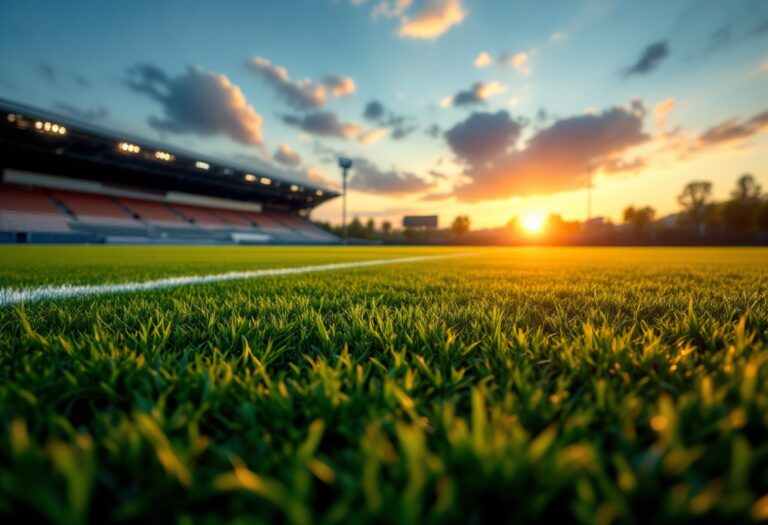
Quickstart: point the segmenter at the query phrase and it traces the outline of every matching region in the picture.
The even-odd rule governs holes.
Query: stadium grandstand
[[[326,244],[339,242],[338,237],[316,227],[307,218],[314,207],[339,195],[330,190],[280,178],[227,161],[203,156],[117,133],[66,117],[0,99],[0,168],[3,172],[0,187],[0,242],[15,243],[300,244]]]

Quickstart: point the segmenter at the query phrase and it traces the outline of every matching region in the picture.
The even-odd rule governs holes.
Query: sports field
[[[0,308],[0,521],[25,524],[32,517],[56,523],[465,523],[730,523],[768,520],[768,249],[552,248],[298,248],[40,247],[0,247],[0,294],[15,298]],[[104,285],[308,266],[322,267],[300,273],[265,275],[111,293]],[[31,291],[66,285],[96,285],[83,296],[25,301]],[[346,263],[387,260],[400,262],[356,267]]]

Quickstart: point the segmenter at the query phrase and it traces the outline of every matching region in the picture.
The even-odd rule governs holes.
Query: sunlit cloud
[[[768,109],[748,119],[730,118],[708,129],[700,135],[699,140],[700,144],[704,146],[709,146],[727,144],[738,144],[768,129]]]
[[[555,43],[563,41],[565,39],[565,35],[563,33],[559,32],[555,32],[551,34],[549,38],[551,42]]]
[[[279,146],[273,155],[273,159],[277,162],[286,166],[295,167],[301,164],[301,156],[296,152],[287,144],[280,144]]]
[[[335,113],[324,111],[318,111],[302,115],[282,115],[281,118],[284,123],[290,126],[296,127],[309,134],[323,137],[344,139],[356,136],[360,133],[360,127],[354,123],[345,123],[341,121]]]
[[[266,58],[256,55],[247,62],[248,69],[259,75],[291,106],[297,109],[313,109],[323,107],[326,103],[329,90],[332,97],[348,97],[356,91],[356,84],[353,78],[337,75],[328,75],[318,82],[308,78],[297,80],[291,78],[286,68],[273,64]]]
[[[388,134],[388,128],[376,128],[375,129],[363,132],[358,135],[357,139],[361,144],[368,145],[374,144],[384,137]]]
[[[660,102],[654,107],[653,112],[658,133],[663,133],[667,130],[668,124],[668,116],[674,109],[676,104],[674,98],[669,98]]]
[[[356,84],[353,78],[335,75],[328,75],[322,81],[334,97],[339,98],[347,97],[355,93],[356,89]]]
[[[183,134],[190,133],[206,136],[223,134],[242,144],[255,145],[262,145],[262,118],[247,101],[241,89],[232,83],[227,76],[197,67],[188,67],[184,73],[174,76],[169,75],[163,70],[150,64],[140,64],[130,69],[126,83],[133,91],[148,96],[160,104],[163,110],[163,117],[151,117],[148,122],[150,126],[160,131]]]
[[[398,33],[402,37],[418,39],[435,39],[442,35],[452,27],[461,23],[468,13],[462,5],[462,0],[426,0],[424,7],[412,18],[404,17]]]
[[[630,162],[622,164],[623,155],[626,151],[647,141],[649,137],[643,131],[644,107],[641,102],[635,101],[626,106],[615,106],[595,115],[579,115],[558,120],[549,126],[536,132],[523,144],[519,145],[523,124],[512,119],[505,110],[494,113],[475,113],[446,132],[445,136],[450,148],[467,166],[465,173],[467,181],[454,188],[459,200],[472,201],[555,193],[584,187],[588,172],[606,167],[617,172],[620,168],[635,169],[636,165]]]
[[[442,98],[440,105],[445,108],[453,106],[456,107],[469,106],[483,104],[486,100],[507,90],[507,87],[497,81],[492,81],[487,83],[478,82],[474,84],[469,89],[460,91],[453,96]]]
[[[529,76],[532,72],[531,61],[531,57],[534,51],[528,51],[530,52],[502,53],[499,59],[499,64],[514,68],[519,73],[524,76]]]
[[[483,51],[475,58],[474,62],[474,66],[479,69],[489,67],[492,63],[492,59],[489,53]]]

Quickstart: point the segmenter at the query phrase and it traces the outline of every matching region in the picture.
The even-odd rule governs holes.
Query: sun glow
[[[522,224],[524,229],[526,233],[531,234],[538,234],[542,232],[544,227],[544,216],[537,214],[533,214],[523,217]]]

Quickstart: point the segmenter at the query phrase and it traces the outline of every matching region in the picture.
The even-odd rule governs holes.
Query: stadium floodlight
[[[346,214],[347,204],[347,181],[348,171],[352,166],[353,162],[352,159],[345,157],[339,157],[338,162],[339,166],[342,170],[343,189],[342,212],[342,221],[343,241],[345,244],[348,242],[347,235]]]
[[[209,170],[210,168],[210,164],[206,162],[202,161],[196,161],[195,163],[195,167],[202,170]]]
[[[261,184],[266,185],[270,185],[272,181],[271,180],[270,178],[266,177],[261,177],[260,180]]]
[[[295,192],[299,191],[299,186],[294,184],[290,186],[290,190],[293,192]]]
[[[323,192],[321,190],[317,190],[316,192],[316,196],[320,197],[323,196]]]
[[[248,173],[247,172],[244,176],[245,181],[249,182],[253,182],[257,179],[255,175]]]
[[[156,159],[168,162],[172,161],[175,157],[173,155],[167,152],[160,151],[156,151],[154,155]]]
[[[67,130],[65,126],[50,122],[44,121],[36,121],[34,126],[36,130],[50,134],[55,135],[65,135]],[[9,115],[9,121],[13,122],[15,119],[15,115],[13,120],[10,119],[11,115]]]
[[[136,154],[140,153],[141,149],[138,145],[133,144],[126,142],[121,142],[118,144],[118,148],[121,152],[131,154]]]

